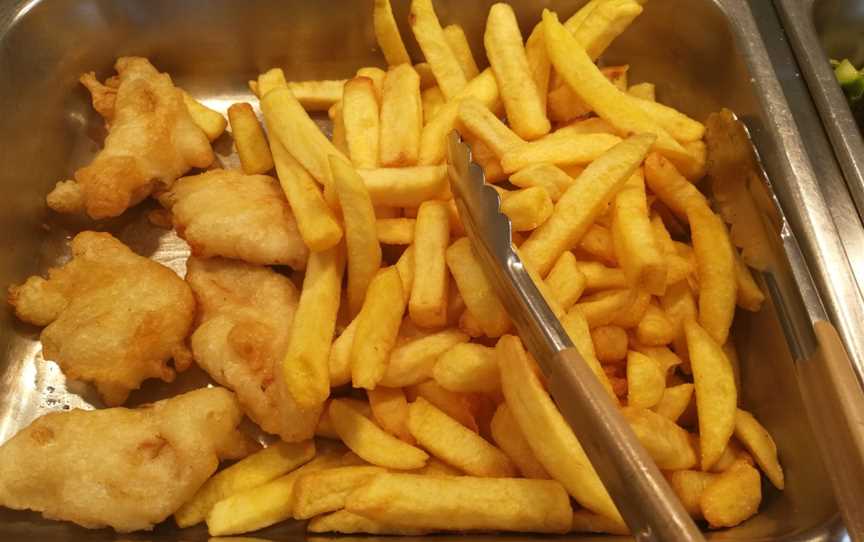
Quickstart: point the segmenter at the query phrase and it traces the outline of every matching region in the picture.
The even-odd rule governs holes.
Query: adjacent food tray
[[[0,284],[4,286],[63,262],[68,256],[67,240],[83,228],[109,230],[134,249],[183,273],[188,247],[172,233],[149,224],[145,215],[154,206],[146,203],[118,218],[96,224],[49,214],[43,200],[50,187],[95,155],[105,131],[77,77],[93,69],[100,77],[108,74],[117,55],[144,55],[180,85],[209,106],[222,111],[238,99],[256,103],[245,82],[267,68],[281,66],[292,80],[347,77],[363,65],[383,65],[372,33],[371,0],[332,0],[325,2],[294,0],[147,0],[32,0],[25,2],[7,1],[0,9],[0,147],[0,199],[4,208],[0,216]],[[849,315],[860,309],[854,301],[837,318],[837,311],[853,279],[842,249],[747,5],[737,0],[655,0],[606,55],[607,62],[630,61],[632,80],[656,82],[659,98],[700,120],[724,106],[735,110],[750,126],[774,185],[830,311],[846,339],[852,334]],[[842,532],[825,470],[819,457],[796,384],[794,364],[773,306],[768,302],[759,314],[738,316],[735,332],[744,375],[743,401],[774,434],[789,481],[783,494],[765,485],[766,496],[760,514],[734,530],[715,533],[710,538],[738,540],[840,540]],[[46,411],[98,405],[91,390],[65,380],[56,365],[41,358],[37,329],[16,322],[8,309],[0,310],[0,443]],[[208,540],[203,527],[179,531],[165,524],[152,533],[119,536],[110,531],[88,531],[67,523],[43,521],[36,513],[0,511],[0,540]],[[477,52],[490,0],[435,0],[441,19],[461,23]],[[150,401],[181,389],[198,387],[207,381],[200,372],[190,371],[170,385],[151,382],[133,395],[130,404]],[[583,2],[576,0],[538,2],[511,0],[525,32],[546,5],[568,17]],[[284,524],[253,535],[261,539],[299,540],[305,537],[300,525]],[[224,165],[236,165],[229,136],[224,136],[214,145]],[[408,2],[394,2],[397,20],[405,22]]]

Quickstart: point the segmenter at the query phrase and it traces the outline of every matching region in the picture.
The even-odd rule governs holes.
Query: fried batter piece
[[[114,63],[118,75],[101,84],[92,72],[81,76],[81,82],[90,90],[94,107],[106,120],[108,131],[103,150],[97,154],[91,164],[76,171],[74,181],[60,181],[47,198],[48,207],[63,213],[86,211],[90,217],[96,219],[117,216],[158,189],[167,189],[179,177],[194,167],[203,168],[213,163],[214,155],[206,134],[195,124],[186,107],[181,90],[174,86],[169,75],[157,71],[145,57],[121,57]]]
[[[290,443],[312,438],[321,410],[300,411],[288,392],[281,374],[281,362],[287,350],[289,334],[298,300],[298,291],[289,279],[268,268],[220,258],[200,259],[192,257],[187,262],[187,279],[195,295],[199,309],[199,324],[191,339],[193,355],[197,363],[219,383],[235,391],[245,413],[263,429]]]
[[[202,174],[179,179],[170,191],[160,197],[160,201],[172,211],[174,226],[180,236],[190,244],[193,254],[202,257],[220,256],[265,265],[288,265],[295,269],[304,269],[308,251],[299,232],[295,218],[281,188],[276,180],[266,175],[246,175],[239,171],[217,169]]]
[[[235,428],[243,417],[234,394],[223,388],[205,388],[134,409],[120,407],[100,410],[76,410],[50,413],[39,418],[0,447],[0,505],[15,509],[28,509],[40,512],[47,518],[71,521],[88,528],[111,527],[120,532],[148,530],[168,517],[193,496],[200,487],[216,470],[220,459],[231,457],[226,451],[234,449],[245,439]]]
[[[68,378],[92,382],[107,406],[122,405],[131,390],[138,388],[143,380],[155,377],[171,382],[176,374],[167,362],[173,357],[176,370],[184,370],[192,361],[185,342],[194,318],[194,298],[188,285],[170,269],[135,253],[108,233],[87,232],[77,234],[71,244],[73,259],[63,266],[49,270],[48,279],[32,275],[23,285],[9,287],[8,300],[21,320],[44,327],[41,336],[44,357],[58,363]]]

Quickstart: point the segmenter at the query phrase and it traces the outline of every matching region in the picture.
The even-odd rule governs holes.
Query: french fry
[[[579,268],[577,261],[572,252],[567,251],[560,256],[550,271],[545,280],[552,296],[564,310],[568,310],[581,296],[584,291],[586,283],[586,278]]]
[[[456,468],[434,457],[430,457],[426,464],[423,468],[412,471],[410,473],[430,476],[462,476],[465,474]]]
[[[578,268],[586,278],[585,287],[585,292],[593,292],[601,290],[614,289],[621,289],[627,287],[627,280],[623,271],[619,268],[610,268],[598,262],[592,262],[580,261],[576,263]]]
[[[278,178],[292,209],[302,238],[311,251],[316,252],[327,250],[338,244],[343,234],[342,227],[325,201],[318,186],[309,174],[279,142],[274,139],[271,143],[271,150]]]
[[[437,86],[435,86],[425,89],[421,93],[421,102],[423,113],[424,126],[430,122],[437,114],[446,101],[443,94]]]
[[[357,171],[364,182],[374,205],[379,205],[401,207],[417,207],[425,201],[438,198],[448,190],[446,166],[416,166],[418,167],[363,169]]]
[[[546,114],[528,62],[515,14],[511,6],[504,3],[496,3],[489,10],[484,37],[486,53],[498,84],[509,122],[516,134],[527,140],[533,140],[549,132],[551,126]]]
[[[620,362],[626,359],[628,354],[628,336],[626,331],[622,328],[618,326],[599,326],[590,330],[590,334],[591,338],[597,358],[600,362],[607,363],[611,363]]]
[[[470,147],[472,151],[472,160],[479,165],[483,170],[485,181],[488,183],[496,183],[505,180],[508,176],[503,172],[500,161],[491,149],[481,140],[473,137],[469,134],[466,134],[466,142]]]
[[[578,532],[582,533],[586,532],[619,535],[629,535],[630,531],[624,523],[604,517],[584,509],[574,510],[572,523],[571,532]]]
[[[589,227],[578,244],[578,249],[590,257],[608,265],[615,266],[618,264],[611,233],[609,229],[595,223]]]
[[[358,168],[374,168],[378,166],[379,143],[379,107],[373,81],[365,77],[356,77],[345,82],[342,99],[342,114],[345,132],[345,137],[349,155],[354,166]]]
[[[708,332],[692,320],[687,320],[684,325],[695,388],[699,427],[701,462],[702,470],[709,470],[719,458],[734,430],[737,406],[737,394],[732,367],[722,349],[714,340]]]
[[[288,84],[283,71],[281,68],[273,68],[259,75],[256,86],[257,90],[256,93],[260,99],[267,95],[272,90],[280,88],[288,88]]]
[[[678,497],[687,512],[695,519],[702,519],[702,510],[700,504],[700,498],[706,487],[717,478],[716,474],[693,470],[679,470],[666,473],[667,479],[671,487]]]
[[[696,181],[704,177],[707,171],[707,147],[704,141],[700,140],[683,143],[683,146],[687,152],[688,156],[685,160],[674,157],[669,158],[678,170],[687,180]]]
[[[732,527],[751,517],[756,513],[761,502],[761,479],[758,471],[747,462],[739,459],[735,464],[706,485],[699,499],[703,516],[712,528]]]
[[[662,346],[670,343],[675,339],[676,335],[675,324],[656,303],[652,302],[648,307],[636,328],[636,338],[642,344],[648,346]]]
[[[472,338],[478,338],[484,336],[484,333],[477,317],[469,310],[466,308],[459,318],[458,327],[464,332]]]
[[[511,324],[506,310],[485,275],[483,270],[472,249],[470,240],[466,237],[462,237],[449,246],[446,251],[446,262],[467,308],[478,318],[478,322],[484,333],[489,337],[498,337],[507,331]]]
[[[497,363],[492,349],[483,345],[469,342],[457,344],[440,355],[435,362],[432,375],[436,383],[450,391],[462,393],[493,393],[500,390],[500,380]]]
[[[346,466],[315,471],[298,478],[294,484],[292,503],[294,519],[308,519],[314,516],[344,508],[346,497],[353,491],[371,481],[375,476],[385,473],[385,469],[372,466]]]
[[[655,407],[655,411],[660,415],[674,422],[678,420],[690,404],[693,394],[694,386],[690,383],[685,383],[674,386],[668,387],[664,391],[663,396],[660,401]]]
[[[458,61],[467,80],[474,78],[480,73],[463,28],[457,24],[452,24],[443,28],[444,37],[449,47]]]
[[[649,307],[652,296],[643,290],[631,291],[629,303],[616,314],[610,323],[626,329],[636,328]]]
[[[765,299],[765,296],[756,282],[750,270],[741,258],[737,251],[733,249],[735,260],[735,273],[737,292],[736,302],[737,306],[752,312],[758,312]]]
[[[368,484],[352,493],[345,502],[347,511],[384,523],[425,530],[485,530],[551,533],[563,533],[570,529],[572,513],[567,495],[559,483],[549,480],[476,478],[472,476],[440,477],[393,473],[377,476]]]
[[[266,173],[273,168],[273,160],[267,140],[251,105],[245,102],[232,104],[228,110],[228,115],[234,140],[240,159],[243,171],[249,175]]]
[[[446,325],[447,313],[446,307],[448,280],[445,254],[449,240],[449,212],[446,203],[439,201],[427,201],[420,205],[415,226],[415,254],[422,254],[422,258],[415,258],[414,280],[409,303],[409,313],[413,322],[421,327],[433,328]]]
[[[622,141],[620,137],[604,133],[590,133],[588,134],[573,134],[567,137],[544,138],[515,147],[504,154],[501,159],[501,165],[505,173],[513,173],[528,166],[544,163],[548,163],[558,166],[585,165],[591,163]]]
[[[330,418],[334,428],[339,437],[349,448],[366,461],[374,465],[392,469],[406,470],[420,468],[424,466],[428,457],[426,453],[386,432],[365,416],[342,402],[342,400],[337,399],[330,402],[329,410]]]
[[[717,462],[711,467],[711,472],[718,473],[726,472],[738,459],[743,458],[752,464],[753,460],[749,455],[734,438],[730,439]],[[698,442],[698,438],[694,436],[693,440],[695,446]]]
[[[674,156],[684,160],[689,158],[687,151],[663,128],[658,124],[635,103],[636,99],[617,89],[599,70],[581,45],[558,21],[556,14],[544,9],[543,21],[547,50],[556,72],[560,74],[578,97],[600,116],[624,133],[651,133],[657,137],[652,143],[654,149],[668,156]]]
[[[380,244],[377,237],[376,221],[372,200],[362,179],[346,159],[335,156],[329,160],[335,189],[338,196],[344,222],[347,253],[347,268],[348,278],[347,291],[350,315],[356,315],[362,307],[368,287],[381,265],[382,258]]]
[[[525,43],[525,52],[528,65],[536,88],[539,96],[541,109],[547,111],[547,96],[551,72],[551,64],[546,49],[542,24],[537,24],[532,31]]]
[[[655,240],[654,232],[650,222],[644,184],[644,177],[639,169],[627,181],[612,201],[612,235],[618,261],[632,287],[644,289],[652,294],[661,295],[665,292],[667,270],[664,256]]]
[[[655,196],[680,219],[688,220],[687,211],[690,206],[709,207],[707,199],[695,186],[682,176],[671,162],[661,155],[656,153],[651,153],[646,157],[644,166],[646,183]]]
[[[514,231],[531,231],[546,221],[553,211],[554,206],[547,191],[539,187],[533,187],[511,192],[503,200],[499,209],[509,218]]]
[[[207,480],[189,501],[183,504],[174,514],[175,521],[181,529],[203,522],[215,504],[225,498],[237,493],[260,486],[294,469],[311,460],[315,455],[315,446],[312,440],[296,443],[278,442],[245,458]]]
[[[646,113],[659,125],[665,129],[678,141],[683,144],[702,140],[705,133],[705,126],[701,123],[692,119],[675,109],[652,100],[645,100],[633,97],[637,106]]]
[[[473,476],[504,478],[515,476],[515,468],[506,455],[481,437],[446,414],[423,397],[418,397],[416,401],[410,405],[408,427],[417,442],[433,455]]]
[[[278,141],[319,183],[325,186],[325,197],[327,188],[332,182],[329,155],[343,156],[320,130],[317,125],[309,116],[288,88],[275,88],[262,97],[260,101],[265,120],[272,137]]]
[[[378,241],[382,244],[397,245],[409,245],[413,242],[414,234],[415,220],[407,218],[378,218],[376,221],[376,229]]]
[[[307,532],[312,533],[367,534],[416,536],[425,534],[429,531],[407,527],[399,527],[376,521],[343,509],[328,514],[312,517],[307,525]]]
[[[570,186],[574,183],[574,179],[567,175],[563,170],[556,166],[551,164],[542,163],[528,166],[512,174],[509,179],[512,185],[522,188],[528,188],[536,186],[544,188],[548,193],[553,202],[557,202]]]
[[[306,111],[326,111],[334,104],[341,100],[344,85],[347,80],[312,80],[310,81],[296,81],[288,82],[287,86],[294,96]]]
[[[628,422],[641,443],[660,469],[667,470],[678,470],[692,468],[698,464],[697,452],[691,444],[688,433],[669,419],[645,408],[627,406],[622,409],[622,414]],[[628,388],[631,386],[628,378]]]
[[[383,84],[380,114],[380,127],[379,160],[381,165],[387,167],[400,167],[416,165],[418,159],[421,133],[423,126],[423,117],[419,78],[415,70],[408,64],[401,64],[388,70]]]
[[[415,440],[407,429],[408,409],[408,404],[402,388],[389,388],[382,386],[378,386],[373,390],[368,390],[367,393],[372,415],[379,426],[389,433],[410,444],[414,444]]]
[[[390,0],[375,0],[373,10],[373,24],[377,42],[386,61],[390,66],[394,66],[405,63],[410,64],[411,60],[400,35],[392,10]]]
[[[579,303],[574,306],[583,314],[591,328],[608,325],[612,324],[619,313],[626,308],[634,300],[634,292],[628,289],[623,289],[619,290],[608,290],[596,293],[589,296],[583,296]]]
[[[224,131],[228,123],[224,116],[218,112],[204,105],[199,102],[185,91],[182,91],[183,99],[189,113],[195,123],[207,136],[210,141],[217,139]]]
[[[666,375],[660,365],[655,359],[636,351],[629,351],[627,357],[628,406],[646,409],[651,408],[658,404],[664,395]]]
[[[579,179],[561,198],[555,206],[555,210],[546,222],[535,230],[520,248],[525,263],[535,268],[541,275],[545,275],[557,259],[563,252],[577,243],[600,213],[641,163],[653,140],[653,136],[647,135],[633,136],[618,144],[591,163]]]
[[[346,137],[342,101],[335,104],[328,109],[328,117],[331,121],[332,127],[331,141],[336,148],[345,155],[348,156],[350,152]]]
[[[443,94],[449,100],[457,95],[467,84],[467,78],[456,56],[449,45],[434,9],[431,0],[412,0],[410,8],[409,23],[425,58],[428,63]]]
[[[292,326],[291,339],[281,367],[286,388],[301,410],[309,410],[320,407],[328,397],[330,389],[329,354],[339,306],[342,279],[345,263],[343,248],[339,245],[325,251],[310,254],[302,290]]]
[[[410,340],[395,347],[391,353],[387,368],[383,378],[380,384],[389,387],[398,387],[407,386],[419,383],[431,377],[436,360],[445,352],[456,345],[468,341],[469,337],[458,329],[447,329]]]
[[[460,424],[475,433],[480,432],[474,412],[475,404],[469,395],[450,391],[442,387],[432,380],[424,382],[410,387],[406,389],[406,395],[412,400],[422,398]]]
[[[473,98],[462,99],[459,105],[459,121],[463,128],[471,135],[479,139],[500,159],[510,150],[525,144],[524,140],[514,132],[477,99]]]
[[[673,329],[676,337],[674,341],[676,348],[676,352],[686,354],[686,346],[683,341],[683,323],[689,319],[696,319],[698,315],[695,299],[687,281],[681,281],[669,286],[665,295],[660,300],[662,308],[673,324]]]
[[[699,280],[699,322],[717,343],[722,345],[726,342],[734,315],[737,289],[735,269],[735,255],[724,222],[708,208],[700,205],[692,205],[688,211],[694,253],[696,258]]]
[[[340,466],[345,448],[335,448],[322,451],[320,445],[316,457],[296,470],[259,486],[231,494],[213,506],[206,518],[209,534],[213,536],[224,536],[253,531],[272,525],[292,517],[292,502],[294,485],[301,476],[324,469]]]
[[[350,359],[353,386],[359,388],[374,389],[384,376],[387,369],[388,359],[395,344],[405,307],[402,279],[396,267],[388,267],[379,272],[370,283],[366,298],[358,318],[356,336],[364,340],[353,340]]]
[[[682,364],[682,359],[674,352],[665,346],[647,346],[643,344],[634,344],[634,349],[652,358],[658,362],[665,378],[676,367]]]
[[[414,274],[414,247],[413,244],[405,249],[395,265],[399,274],[403,287],[402,291],[405,302],[407,304],[413,284]]]
[[[340,438],[334,427],[329,415],[329,401],[322,411],[314,434],[318,437],[338,440]],[[366,417],[371,417],[372,413],[370,405],[368,402],[350,398],[342,398],[341,401]]]
[[[785,485],[783,471],[777,457],[777,447],[768,431],[760,424],[752,414],[738,408],[736,415],[734,434],[754,458],[756,462],[772,483],[778,489],[783,490]]]
[[[596,355],[588,322],[578,307],[572,307],[561,320],[561,323],[576,348],[610,395],[613,400],[617,402],[613,388]]]
[[[656,92],[654,84],[647,82],[644,82],[632,85],[628,89],[629,94],[640,99],[650,101],[656,101]]]
[[[357,326],[357,318],[355,317],[336,339],[333,341],[329,355],[329,359],[328,363],[330,376],[330,388],[345,385],[351,381],[351,353]]]
[[[375,92],[376,98],[380,104],[381,95],[383,87],[383,83],[386,76],[386,71],[378,67],[370,66],[359,68],[356,73],[356,77],[366,77],[372,81]]]
[[[549,475],[534,455],[529,444],[515,420],[506,403],[501,403],[496,410],[490,425],[490,431],[493,439],[498,446],[511,460],[516,466],[519,471],[525,478],[544,479],[550,479]]]
[[[446,157],[446,136],[455,128],[458,117],[459,104],[463,98],[474,97],[491,110],[495,110],[500,98],[497,83],[491,69],[487,69],[470,81],[466,87],[455,97],[449,99],[439,110],[435,117],[430,120],[424,127],[421,136],[420,153],[418,163],[422,165],[433,165],[441,163]]]
[[[501,373],[502,387],[506,402],[536,457],[545,470],[565,487],[570,495],[581,505],[606,517],[621,520],[620,515],[569,425],[565,421],[533,371],[519,339],[514,336],[505,336],[498,340],[496,348]]]
[[[602,54],[615,38],[621,34],[642,11],[639,1],[614,1],[599,2],[590,10],[590,3],[565,23],[565,27],[572,33],[576,41],[584,47],[590,59],[594,61]],[[584,9],[585,13],[580,15]]]

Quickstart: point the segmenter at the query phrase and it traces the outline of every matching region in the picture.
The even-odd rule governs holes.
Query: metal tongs
[[[511,223],[501,212],[499,194],[486,183],[482,169],[473,162],[470,149],[454,130],[448,137],[448,169],[452,191],[463,223],[477,255],[528,350],[533,355],[548,381],[549,389],[564,417],[574,430],[594,467],[636,540],[645,541],[700,541],[704,538],[658,469],[568,336],[530,277],[511,245]]]

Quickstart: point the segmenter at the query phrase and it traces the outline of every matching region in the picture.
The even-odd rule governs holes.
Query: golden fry
[[[189,113],[196,125],[204,131],[210,141],[217,139],[224,131],[228,123],[224,116],[218,112],[200,103],[185,91],[182,91],[183,99]]]
[[[400,167],[416,165],[418,159],[421,133],[423,126],[423,116],[419,77],[414,69],[408,64],[401,64],[388,71],[383,84],[380,113],[379,162],[384,167]]]
[[[698,462],[697,453],[691,443],[688,432],[668,419],[647,409],[631,406],[622,408],[622,414],[628,422],[641,443],[660,469],[667,470],[677,470],[693,468]]]
[[[448,43],[435,11],[431,0],[411,0],[409,23],[425,58],[428,63],[443,94],[449,100],[456,96],[467,85],[467,78],[456,56],[451,49]]]
[[[344,508],[346,498],[351,492],[372,480],[375,476],[385,473],[385,469],[372,466],[345,466],[315,471],[302,476],[295,482],[293,490],[293,519],[308,519],[319,514],[330,512]]]
[[[735,254],[726,227],[721,218],[716,215],[707,207],[700,205],[692,205],[688,211],[688,217],[691,227],[691,236],[698,269],[699,285],[698,303],[699,307],[699,322],[717,343],[722,345],[726,342],[735,312],[737,287],[735,269]]]
[[[766,297],[756,282],[750,270],[741,258],[737,251],[733,249],[735,257],[735,273],[737,288],[737,293],[736,302],[737,306],[752,312],[758,312]]]
[[[557,166],[550,164],[543,163],[528,166],[512,174],[509,179],[512,185],[522,188],[528,188],[536,186],[544,188],[549,194],[553,202],[557,202],[570,186],[574,183],[574,179]]]
[[[676,331],[675,324],[656,303],[652,302],[650,304],[636,327],[636,337],[640,344],[648,346],[662,346],[671,343],[676,337]]]
[[[678,471],[670,472],[666,474],[669,484],[678,497],[687,512],[695,519],[702,519],[702,512],[700,504],[700,498],[705,489],[711,482],[717,478],[716,474],[692,470],[680,470]]]
[[[510,220],[513,231],[530,231],[544,223],[553,212],[553,203],[547,191],[539,187],[531,187],[508,193],[501,204],[500,209]]]
[[[401,207],[417,207],[427,200],[439,198],[449,189],[446,166],[416,166],[418,167],[363,169],[356,171],[363,180],[374,205],[379,205]]]
[[[391,353],[386,372],[381,382],[382,386],[397,387],[407,386],[419,383],[431,377],[436,360],[445,352],[456,345],[468,341],[469,337],[458,329],[446,329],[427,335],[423,335],[398,345]]]
[[[748,412],[739,409],[736,414],[734,434],[755,459],[757,463],[775,487],[784,490],[784,474],[777,457],[777,447],[768,431],[759,423],[753,415]]]
[[[644,82],[632,85],[628,89],[628,93],[633,96],[648,101],[656,101],[656,92],[654,84],[647,82]]]
[[[375,0],[373,10],[373,24],[377,42],[387,62],[390,66],[395,66],[401,64],[410,64],[411,60],[400,35],[392,10],[390,0]]]
[[[629,339],[626,330],[618,326],[604,325],[590,329],[590,337],[593,344],[597,359],[604,363],[615,363],[624,361],[627,357],[628,353],[628,343]]]
[[[413,242],[414,234],[415,220],[407,218],[380,218],[376,220],[377,238],[381,244],[398,245],[409,245]]]
[[[474,414],[477,404],[470,395],[450,391],[440,386],[433,380],[428,380],[419,384],[412,386],[406,390],[406,395],[411,399],[423,398],[458,423],[475,433],[479,433],[479,426]]]
[[[728,469],[706,485],[699,499],[702,514],[712,528],[732,527],[755,515],[761,502],[761,479],[758,471],[746,461],[739,459]]]
[[[455,281],[466,307],[476,316],[484,334],[489,337],[498,337],[507,331],[510,327],[510,320],[506,310],[494,291],[473,251],[470,240],[466,237],[461,237],[446,249],[446,261],[451,274]]]
[[[463,28],[457,24],[452,24],[443,28],[444,37],[449,47],[455,56],[461,67],[468,81],[480,73]]]
[[[664,394],[666,375],[663,369],[655,359],[636,351],[630,351],[627,356],[628,406],[650,409],[659,403]]]
[[[637,169],[637,173],[631,176],[614,199],[612,205],[612,235],[618,261],[632,287],[644,289],[652,294],[661,295],[665,292],[667,270],[664,256],[655,240],[654,233],[649,217],[643,175]]]
[[[494,393],[500,389],[500,380],[497,362],[494,356],[494,350],[480,344],[467,342],[455,345],[443,353],[437,358],[432,373],[434,380],[442,387],[450,391],[462,393]]]
[[[341,100],[345,80],[313,80],[311,81],[296,81],[288,82],[287,86],[294,96],[306,111],[326,111],[333,105]]]
[[[370,283],[365,302],[358,317],[356,336],[364,340],[354,340],[351,350],[351,369],[353,386],[359,388],[374,389],[384,376],[391,350],[393,349],[405,309],[405,298],[403,292],[402,280],[396,267],[388,267],[379,272]]]
[[[228,110],[228,115],[234,140],[240,159],[243,171],[248,174],[264,174],[273,168],[273,159],[264,133],[250,104],[244,102],[232,104]]]
[[[645,160],[645,177],[646,183],[655,196],[679,218],[687,220],[687,209],[692,206],[709,206],[706,198],[696,187],[680,174],[673,164],[661,155],[656,153],[650,153]]]
[[[580,261],[576,265],[586,278],[585,289],[586,293],[601,290],[626,288],[628,283],[624,272],[619,268],[615,268],[607,267],[601,263]]]
[[[524,145],[524,141],[478,100],[474,98],[467,98],[460,101],[459,108],[459,123],[469,134],[480,140],[500,159],[510,150]]]
[[[378,166],[379,143],[379,110],[378,101],[372,80],[365,77],[356,77],[346,82],[343,92],[342,103],[342,116],[348,153],[354,166],[358,168],[374,168]]]
[[[613,323],[618,315],[631,304],[635,296],[633,291],[626,289],[619,290],[607,290],[585,297],[585,295],[575,307],[579,309],[586,319],[590,327],[595,327],[609,325]]]
[[[585,289],[587,279],[580,269],[575,257],[572,252],[567,251],[560,256],[546,277],[545,281],[550,290],[552,296],[564,310],[568,310],[581,296]]]
[[[424,126],[430,122],[437,114],[446,101],[439,87],[435,86],[421,90],[421,100],[423,115]]]
[[[408,430],[407,426],[408,414],[408,404],[402,388],[390,388],[378,385],[374,390],[368,390],[367,394],[371,408],[371,413],[376,423],[389,433],[410,444],[414,444],[415,440]]]
[[[511,460],[516,466],[519,471],[525,478],[544,479],[550,479],[549,475],[534,455],[529,444],[515,420],[506,403],[500,403],[490,423],[490,431],[493,439],[499,447]]]
[[[655,411],[660,415],[665,417],[671,421],[676,422],[689,406],[693,395],[694,386],[690,383],[685,383],[675,386],[671,386],[666,388],[660,401],[655,407]]]
[[[548,163],[558,166],[585,165],[593,162],[622,141],[618,136],[604,133],[591,133],[587,134],[572,134],[567,137],[547,137],[513,148],[502,156],[501,163],[504,173],[513,173],[521,169],[537,164]]]
[[[421,327],[433,328],[445,325],[447,318],[447,303],[448,274],[445,254],[449,240],[449,211],[446,203],[439,201],[426,201],[420,205],[415,226],[415,254],[423,257],[415,257],[414,279],[409,304],[409,313],[413,322]]]

